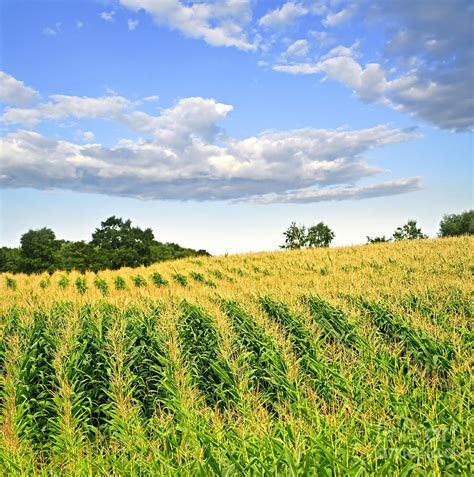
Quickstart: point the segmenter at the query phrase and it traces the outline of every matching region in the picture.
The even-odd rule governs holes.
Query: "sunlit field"
[[[0,466],[4,475],[294,475],[417,475],[470,474],[473,429],[472,396],[473,335],[472,326],[472,238],[464,238],[410,241],[334,249],[317,249],[178,260],[143,268],[82,274],[57,272],[52,275],[0,275],[1,450]]]

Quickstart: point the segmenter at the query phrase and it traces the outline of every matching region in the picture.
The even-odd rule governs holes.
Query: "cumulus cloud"
[[[420,176],[402,179],[382,182],[370,185],[360,186],[355,186],[333,187],[322,189],[309,188],[288,192],[281,194],[268,194],[248,199],[248,201],[261,204],[282,203],[309,203],[325,201],[359,200],[363,199],[395,195],[403,194],[422,190],[422,185]]]
[[[418,138],[416,130],[402,130],[384,125],[359,130],[306,128],[283,131],[269,131],[239,140],[229,136],[218,124],[234,110],[232,106],[211,98],[193,97],[183,98],[154,116],[138,109],[144,100],[157,100],[156,96],[134,102],[111,91],[110,95],[95,98],[52,94],[47,101],[38,103],[33,107],[6,107],[0,119],[5,123],[17,123],[31,127],[43,121],[59,121],[69,118],[77,120],[96,118],[116,122],[143,136],[138,139],[121,139],[113,147],[106,147],[97,142],[92,131],[75,130],[80,143],[48,138],[35,131],[22,129],[11,132],[0,139],[0,186],[9,188],[28,187],[40,189],[55,188],[150,199],[201,200],[236,200],[269,201],[283,201],[291,195],[293,201],[331,200],[335,198],[333,187],[339,184],[347,198],[359,180],[377,175],[382,170],[365,162],[363,155],[372,149]],[[372,194],[369,186],[356,194]],[[404,187],[410,191],[414,184],[408,180]],[[373,194],[383,195],[383,187]],[[24,88],[18,81],[14,86]]]
[[[312,62],[292,62],[288,61],[273,65],[274,70],[291,74],[323,74],[348,86],[362,101],[383,103],[397,110],[404,111],[444,129],[455,131],[474,130],[474,58],[472,25],[474,21],[474,9],[468,0],[454,0],[450,2],[420,0],[416,2],[405,0],[395,0],[391,2],[372,2],[367,18],[386,25],[389,38],[383,49],[384,62],[360,62],[357,43],[349,47],[340,45]],[[331,14],[326,17],[325,23],[336,24],[348,15],[349,6],[335,15]]]
[[[220,46],[235,47],[242,50],[256,50],[256,44],[248,39],[244,27],[251,21],[252,13],[249,0],[223,0],[219,2],[188,2],[184,3],[179,0],[156,1],[144,0],[119,0],[122,5],[135,11],[142,9],[151,14],[157,23],[166,25],[181,32],[188,37],[203,40],[213,46]]]
[[[38,93],[33,88],[26,86],[23,82],[16,79],[12,76],[4,72],[0,71],[0,102],[9,104],[26,105],[32,102],[37,97]]]
[[[131,105],[131,102],[126,98],[116,95],[105,96],[97,98],[60,95],[50,95],[52,101],[41,103],[33,108],[20,108],[12,107],[6,108],[0,118],[1,122],[12,124],[22,124],[30,127],[34,126],[43,120],[56,120],[65,118],[70,116],[78,119],[85,118],[113,117]]]
[[[339,129],[329,130],[309,128],[278,132],[270,131],[238,141],[222,133],[216,123],[232,110],[232,106],[202,98],[185,98],[156,117],[148,116],[130,126],[137,129],[146,128],[150,139],[120,140],[114,147],[105,147],[99,144],[82,145],[45,137],[34,131],[21,130],[10,133],[0,140],[0,185],[7,187],[57,188],[149,199],[202,200],[227,200],[253,198],[268,194],[285,194],[289,191],[311,187],[321,191],[322,196],[314,195],[315,200],[321,200],[327,187],[337,184],[353,184],[363,178],[370,177],[382,171],[363,160],[362,155],[370,149],[416,138],[416,132],[394,129],[384,125],[356,131]],[[88,133],[85,140],[94,139]]]
[[[292,22],[297,18],[308,14],[309,10],[301,4],[290,1],[288,1],[279,8],[277,8],[266,13],[264,16],[259,19],[258,25],[271,28],[282,27]]]

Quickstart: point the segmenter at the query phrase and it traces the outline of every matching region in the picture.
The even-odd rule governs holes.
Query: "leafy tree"
[[[152,247],[154,243],[154,235],[150,228],[143,230],[138,227],[132,227],[130,220],[125,220],[112,216],[102,222],[100,227],[96,229],[92,236],[91,244],[97,253],[97,265],[101,268],[117,269],[124,266],[133,267],[151,264],[153,260],[152,251]]]
[[[21,271],[28,273],[39,273],[45,271],[53,271],[57,268],[58,262],[58,251],[60,247],[60,242],[56,239],[55,234],[50,228],[44,228],[37,230],[30,230],[21,236],[21,244],[20,252],[21,262]]]
[[[377,243],[381,243],[390,242],[391,240],[391,238],[386,238],[385,236],[375,237],[366,236],[368,245],[369,244]]]
[[[306,240],[305,245],[308,247],[328,247],[334,238],[335,234],[327,225],[321,222],[308,228],[306,236]]]
[[[414,220],[409,220],[406,224],[402,226],[397,228],[393,234],[394,241],[407,240],[424,239],[429,237],[421,232],[421,228],[417,228],[417,222]]]
[[[470,211],[465,211],[459,214],[444,215],[440,223],[439,237],[443,237],[465,235],[474,235],[474,210],[468,210]]]
[[[303,225],[299,226],[294,222],[292,222],[289,227],[284,233],[285,239],[285,244],[280,247],[286,249],[298,249],[304,247],[306,242],[306,227]]]
[[[75,242],[71,241],[61,241],[60,258],[61,263],[59,268],[69,271],[72,270],[77,270],[83,273],[87,270],[97,271],[95,252],[93,247],[89,244],[83,241],[79,241]]]
[[[0,272],[6,272],[17,273],[21,271],[21,256],[19,248],[0,247]]]
[[[336,235],[334,233],[325,223],[321,222],[308,228],[303,225],[298,225],[294,222],[292,222],[289,228],[284,232],[285,240],[285,244],[281,246],[281,248],[290,249],[295,249],[317,247],[328,247]]]

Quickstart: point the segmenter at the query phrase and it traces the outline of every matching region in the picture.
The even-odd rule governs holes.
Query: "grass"
[[[3,274],[0,278],[0,407],[0,475],[227,475],[387,475],[470,475],[472,470],[473,392],[472,264],[467,261],[474,241],[467,237],[330,249],[266,253],[162,262],[151,267],[94,273],[57,272],[49,276]]]

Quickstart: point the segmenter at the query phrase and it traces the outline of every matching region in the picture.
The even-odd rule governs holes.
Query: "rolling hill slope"
[[[157,264],[147,268],[81,274],[74,272],[40,276],[0,275],[0,359],[2,399],[0,466],[5,474],[104,475],[337,475],[428,473],[435,474],[469,474],[472,439],[472,263],[468,263],[474,241],[468,237],[329,249],[322,249],[189,259]]]

